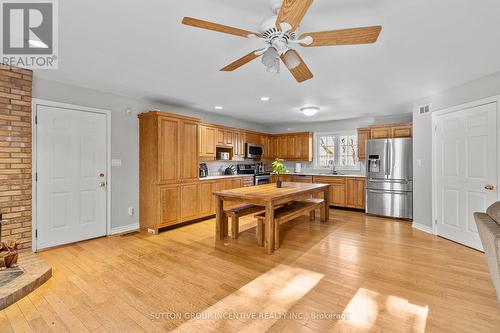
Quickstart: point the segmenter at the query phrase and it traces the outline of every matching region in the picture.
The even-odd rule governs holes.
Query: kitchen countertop
[[[366,176],[365,175],[355,174],[343,174],[319,173],[309,172],[298,173],[292,172],[284,175],[288,175],[305,176],[311,176],[330,177],[340,177],[359,178],[366,178]]]
[[[210,176],[202,178],[200,178],[200,181],[204,181],[222,179],[238,178],[247,177],[254,177],[254,175],[218,175],[216,176]]]

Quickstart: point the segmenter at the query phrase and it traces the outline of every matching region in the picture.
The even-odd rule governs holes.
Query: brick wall
[[[21,248],[31,248],[32,230],[31,193],[32,189],[31,164],[31,105],[32,83],[32,72],[27,70],[15,68],[0,64],[0,211],[3,215],[2,239],[16,238],[21,240]]]

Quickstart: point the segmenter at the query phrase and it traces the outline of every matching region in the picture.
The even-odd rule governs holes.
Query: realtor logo
[[[31,69],[57,69],[58,58],[57,54],[58,46],[57,4],[56,0],[33,0],[29,1],[13,0],[0,0],[1,34],[1,62],[8,65]]]

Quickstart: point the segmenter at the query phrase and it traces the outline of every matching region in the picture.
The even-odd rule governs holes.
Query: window
[[[336,134],[332,133],[330,134],[317,134],[315,142],[315,167],[319,169],[331,169],[334,163],[338,170],[359,170],[358,149],[357,134],[349,133]]]

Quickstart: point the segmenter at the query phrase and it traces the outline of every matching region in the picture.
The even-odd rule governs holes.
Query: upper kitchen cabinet
[[[261,134],[253,132],[247,132],[246,135],[246,143],[257,144],[263,144],[262,139],[265,136]]]
[[[222,127],[218,127],[217,130],[217,143],[216,141],[217,146],[228,147],[233,147],[233,134],[234,136],[233,130],[226,128]]]
[[[392,138],[403,138],[412,137],[413,133],[412,124],[404,124],[400,125],[394,126],[391,129]]]
[[[199,125],[199,141],[200,153],[199,155],[201,159],[206,160],[216,160],[217,132],[217,128],[211,126],[203,125]]]
[[[246,133],[242,131],[237,131],[233,132],[233,157],[239,158],[240,159],[244,159],[245,157],[245,151]]]
[[[277,135],[273,136],[273,157],[287,160],[298,161],[312,161],[313,156],[312,155],[312,133],[305,132],[303,133],[297,133]]]
[[[358,129],[358,156],[359,160],[365,160],[366,156],[366,142],[370,137],[370,129],[368,128],[362,128]]]
[[[180,116],[173,114],[156,111],[139,114],[140,126],[140,167],[141,183],[158,184],[177,184],[181,179],[188,180],[193,179],[198,180],[198,147],[199,123],[197,119],[193,118]]]
[[[359,160],[365,160],[366,148],[366,141],[370,139],[378,139],[399,138],[403,138],[412,137],[413,133],[412,127],[412,123],[405,123],[403,124],[381,125],[371,126],[367,128],[362,128],[358,129],[358,152]]]
[[[370,129],[370,139],[378,139],[395,138],[399,138],[412,137],[412,123],[406,123],[404,124],[383,125],[371,126]]]
[[[261,144],[263,145],[264,149],[264,154],[263,159],[273,159],[274,154],[273,153],[273,148],[272,137],[268,135],[262,135],[261,138]]]

